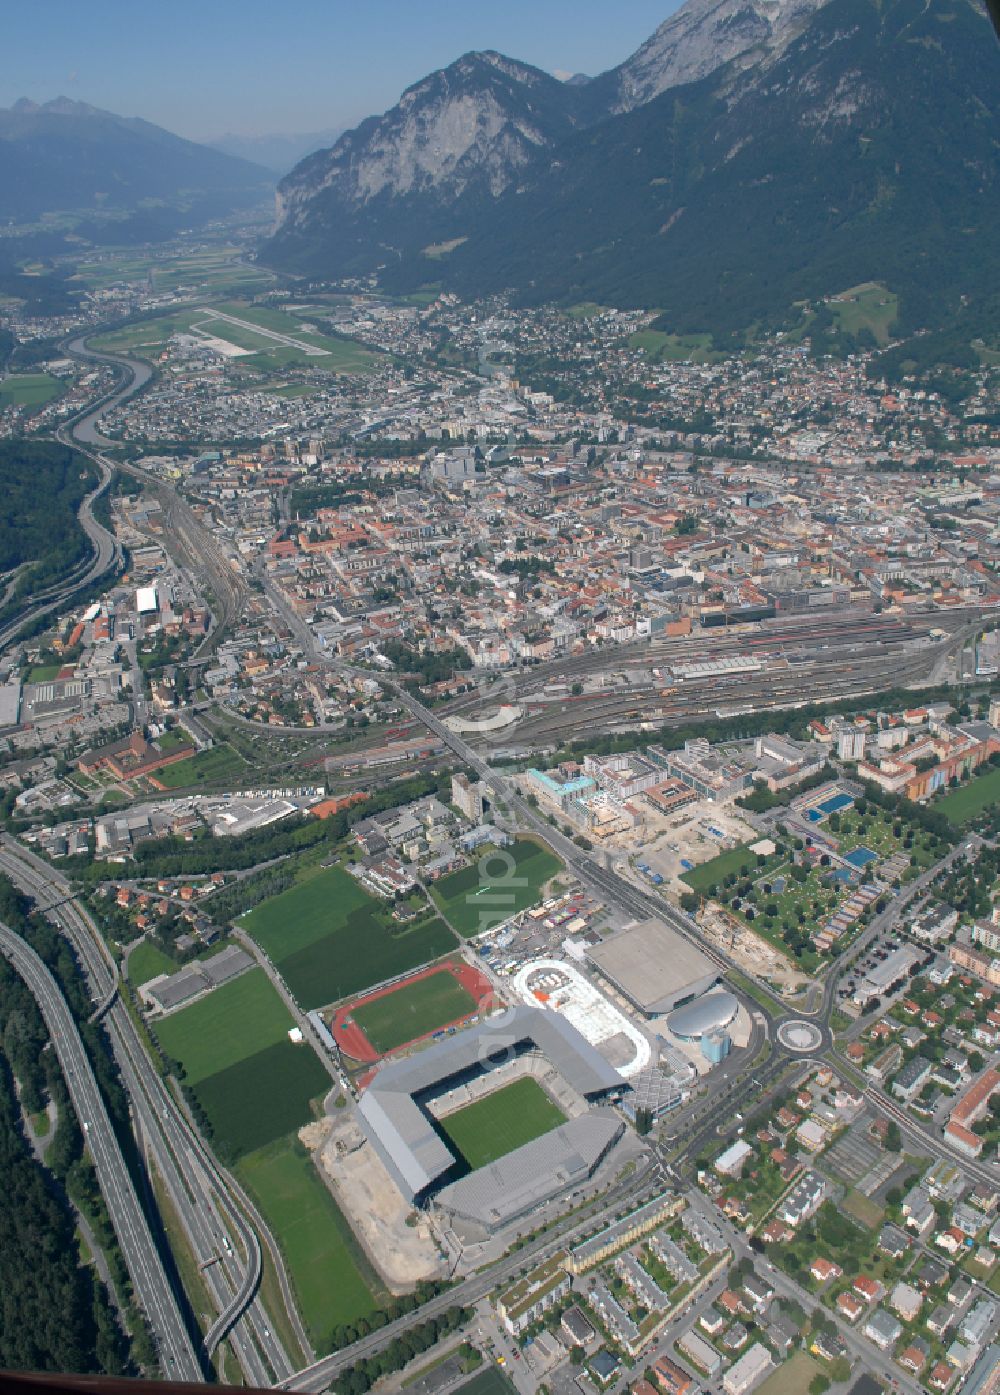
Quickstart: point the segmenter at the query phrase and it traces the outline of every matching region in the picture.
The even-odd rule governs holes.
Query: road
[[[345,1368],[381,1350],[403,1331],[454,1306],[471,1306],[496,1290],[527,1267],[568,1244],[574,1243],[613,1217],[624,1201],[635,1206],[668,1184],[659,1159],[651,1157],[632,1174],[601,1196],[599,1210],[590,1209],[582,1219],[578,1216],[563,1226],[554,1226],[551,1232],[513,1252],[500,1262],[462,1281],[409,1314],[301,1370],[281,1384],[282,1388],[317,1395]]]
[[[261,1273],[261,1236],[268,1248],[300,1343],[295,1358],[311,1354],[277,1247],[256,1210],[236,1182],[219,1166],[183,1109],[154,1068],[124,1003],[116,1000],[107,1011],[106,1027],[137,1124],[137,1133],[149,1159],[163,1183],[218,1313],[205,1341],[208,1355],[231,1328],[231,1341],[245,1375],[254,1384],[265,1385],[290,1373],[295,1365],[272,1330],[273,1325],[257,1294]],[[72,889],[56,871],[6,837],[0,850],[0,868],[26,892],[70,940],[85,971],[98,1006],[107,999],[115,968],[97,929],[72,894]]]
[[[37,593],[24,613],[0,631],[0,650],[7,646],[32,621],[62,609],[73,594],[100,579],[121,563],[122,555],[117,538],[94,518],[93,507],[111,483],[113,467],[100,453],[99,447],[107,443],[97,429],[97,422],[103,414],[140,390],[152,376],[152,367],[139,361],[98,354],[88,350],[82,336],[69,342],[66,351],[71,357],[94,359],[113,366],[123,375],[120,386],[81,415],[59,426],[55,436],[64,444],[75,448],[90,459],[99,472],[98,482],[82,501],[78,514],[79,521],[92,546],[93,556],[57,586]]]
[[[134,1188],[79,1032],[57,983],[39,956],[7,926],[0,922],[0,949],[30,989],[40,1008],[67,1085],[67,1089],[94,1163],[97,1178],[131,1279],[137,1303],[147,1318],[166,1373],[175,1379],[197,1381],[203,1377],[202,1366],[190,1340],[174,1294]]]
[[[189,505],[163,480],[123,461],[119,468],[139,479],[159,498],[164,509],[163,536],[169,550],[180,552],[183,560],[215,598],[215,623],[211,632],[201,644],[198,653],[210,653],[243,608],[248,592],[216,538],[201,523]],[[106,413],[140,391],[150,381],[153,371],[150,365],[141,360],[99,352],[88,347],[85,335],[69,343],[68,351],[73,357],[96,361],[113,366],[122,377],[118,389],[60,431],[71,434],[71,444],[84,451],[109,477],[112,464],[101,453],[101,448],[114,444],[101,434],[98,423]]]

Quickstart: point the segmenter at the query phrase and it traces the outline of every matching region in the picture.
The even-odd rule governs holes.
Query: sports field
[[[144,941],[136,947],[129,956],[128,977],[130,982],[137,986],[141,985],[162,974],[168,974],[176,970],[177,964],[155,945]]]
[[[261,968],[254,968],[211,992],[196,1002],[166,1017],[155,1025],[156,1035],[166,1053],[183,1064],[187,1083],[193,1084],[248,1057],[253,1053],[283,1040],[293,1023],[287,1010]]]
[[[947,795],[933,807],[945,815],[954,826],[965,825],[990,806],[1000,801],[1000,768],[992,768]]]
[[[10,406],[40,407],[59,395],[63,391],[63,386],[59,379],[43,373],[24,373],[13,375],[0,379],[0,409]]]
[[[261,969],[254,969],[155,1024],[154,1031],[165,1054],[183,1066],[185,1084],[192,1090],[212,1124],[213,1140],[225,1159],[235,1158],[271,1142],[310,1120],[310,1101],[329,1089],[329,1077],[313,1051],[304,1044],[293,1044],[286,1034],[294,1023],[281,1000]]]
[[[318,1355],[332,1351],[334,1328],[355,1322],[372,1311],[375,1305],[366,1266],[346,1222],[308,1155],[294,1137],[285,1137],[244,1157],[237,1166],[238,1175],[257,1201],[277,1237],[291,1274],[300,1312]]]
[[[311,1048],[288,1040],[292,1019],[262,970],[256,968],[154,1026],[163,1049],[185,1067],[185,1084],[192,1090],[211,1125],[213,1143],[225,1161],[232,1163],[256,1198],[286,1257],[304,1320],[318,1352],[331,1350],[333,1328],[356,1320],[375,1307],[366,1266],[335,1203],[295,1135],[311,1118],[310,1101],[328,1091],[331,1079]]]
[[[438,1126],[470,1169],[474,1171],[507,1154],[564,1123],[566,1117],[534,1079],[524,1077],[440,1121]]]
[[[386,905],[368,894],[358,881],[340,867],[331,867],[254,908],[243,919],[243,926],[275,963],[295,997],[308,1010],[354,995],[442,956],[455,948],[455,941],[444,922],[436,917],[406,928],[393,921]]]
[[[404,985],[395,991],[356,1006],[351,1015],[372,1044],[382,1055],[476,1011],[477,1001],[449,971],[444,969]]]
[[[457,1388],[453,1395],[515,1395],[515,1388],[509,1379],[494,1365],[486,1365],[466,1382]]]
[[[522,838],[506,849],[489,848],[477,862],[440,879],[431,889],[433,898],[447,920],[465,938],[485,932],[509,917],[536,904],[546,883],[564,869],[561,861],[544,847],[529,839]]]

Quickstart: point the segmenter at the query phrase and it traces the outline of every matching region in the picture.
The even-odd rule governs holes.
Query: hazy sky
[[[0,107],[24,95],[40,101],[64,94],[127,115],[138,115],[192,138],[212,138],[231,131],[242,134],[299,133],[346,125],[393,105],[404,87],[473,48],[494,48],[550,71],[595,73],[622,61],[678,6],[679,0],[510,0],[484,5],[481,0],[154,0],[153,4],[122,0],[37,0],[4,8]]]

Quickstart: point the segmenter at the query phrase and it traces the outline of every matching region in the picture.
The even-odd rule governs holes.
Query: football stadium
[[[357,1117],[393,1181],[408,1202],[440,1211],[469,1239],[487,1236],[521,1219],[547,1201],[589,1180],[625,1129],[614,1110],[599,1108],[602,1102],[617,1099],[625,1087],[623,1078],[568,1020],[555,1012],[519,1006],[438,1042],[412,1056],[388,1061],[376,1074],[361,1097]]]

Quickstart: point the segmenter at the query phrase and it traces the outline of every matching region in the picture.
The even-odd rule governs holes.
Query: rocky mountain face
[[[277,234],[267,259],[304,267],[333,259],[346,267],[364,271],[396,246],[408,252],[463,236],[454,211],[494,202],[542,151],[551,150],[585,120],[589,105],[586,86],[567,86],[542,71],[492,52],[471,53],[406,90],[397,106],[342,136],[331,149],[309,156],[278,185]]]
[[[189,208],[200,199],[215,213],[259,201],[274,184],[265,169],[181,138],[147,122],[120,116],[62,97],[41,105],[23,98],[8,109],[0,109],[0,217],[16,221],[29,220],[53,211],[134,210],[147,200],[179,201]]]
[[[748,65],[762,65],[773,59],[803,30],[814,12],[827,0],[714,0],[691,0],[658,28],[631,58],[601,80],[610,88],[609,105],[612,111],[629,111],[655,98],[668,89],[705,78],[733,60],[744,59]]]
[[[933,323],[963,300],[990,295],[990,271],[1000,257],[1000,177],[996,155],[1000,113],[1000,52],[978,0],[689,0],[627,63],[584,84],[569,86],[496,55],[472,55],[408,91],[400,105],[300,165],[280,186],[279,226],[263,258],[290,271],[330,277],[377,271],[386,287],[402,290],[434,282],[470,295],[508,288],[524,299],[561,299],[662,307],[669,328],[727,330],[782,318],[794,301],[840,291],[869,278],[888,281],[913,324]]]

